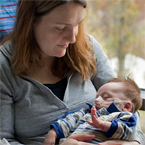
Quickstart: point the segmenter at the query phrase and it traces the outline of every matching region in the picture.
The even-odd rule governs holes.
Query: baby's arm
[[[101,116],[99,119],[96,113],[96,109],[93,107],[91,110],[92,122],[89,121],[88,123],[93,126],[97,128],[99,128],[103,130],[106,136],[111,138],[114,139],[121,139],[130,140],[134,140],[134,132],[136,132],[136,117],[133,113],[129,112],[117,112],[111,113],[111,116],[107,119],[104,115],[105,119],[106,120],[106,119],[109,121],[103,121],[101,120]]]
[[[107,132],[111,125],[111,122],[100,120],[102,119],[99,119],[96,113],[96,111],[95,107],[92,107],[91,112],[92,122],[88,121],[88,125],[89,124],[94,127],[96,128],[100,128],[102,131]]]
[[[55,143],[56,137],[57,139],[57,134],[55,129],[53,128],[50,130],[49,131],[46,136],[44,140],[43,145],[54,145]]]

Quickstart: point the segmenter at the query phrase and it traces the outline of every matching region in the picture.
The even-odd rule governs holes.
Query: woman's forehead
[[[80,5],[75,3],[67,3],[69,4],[64,4],[57,7],[47,14],[41,17],[47,21],[50,21],[50,23],[63,24],[69,24],[71,25],[80,23],[84,18],[84,10],[83,6]]]

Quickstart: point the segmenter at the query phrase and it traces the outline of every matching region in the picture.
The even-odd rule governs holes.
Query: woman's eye
[[[66,27],[61,28],[57,27],[55,28],[59,31],[63,31],[65,28]]]

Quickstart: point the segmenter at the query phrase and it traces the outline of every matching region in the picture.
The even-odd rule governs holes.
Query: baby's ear
[[[129,101],[124,103],[124,107],[123,107],[122,111],[126,112],[128,112],[126,111],[131,112],[132,108],[133,107],[131,102]]]

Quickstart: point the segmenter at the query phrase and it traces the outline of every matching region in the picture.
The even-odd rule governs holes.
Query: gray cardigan
[[[6,138],[11,145],[30,144],[41,145],[49,129],[50,124],[52,124],[58,118],[68,112],[74,110],[79,109],[85,107],[85,102],[92,103],[96,96],[96,92],[98,88],[111,78],[115,76],[111,68],[107,58],[100,45],[92,36],[90,36],[92,44],[95,50],[95,57],[97,60],[97,73],[93,80],[89,78],[87,81],[83,82],[79,74],[73,76],[72,72],[68,72],[67,77],[68,80],[66,90],[64,96],[64,100],[62,101],[57,98],[50,89],[44,86],[44,85],[33,79],[28,77],[20,78],[12,74],[10,69],[11,65],[11,58],[13,49],[12,45],[10,41],[6,42],[5,44],[0,46],[0,103],[1,101],[0,108],[0,119],[1,117],[0,124],[1,125],[0,134],[1,138]]]

